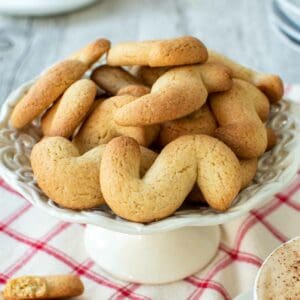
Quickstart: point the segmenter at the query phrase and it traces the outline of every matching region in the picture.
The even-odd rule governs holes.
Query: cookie
[[[213,136],[216,129],[218,125],[215,118],[208,105],[205,105],[197,111],[183,118],[167,122],[162,124],[161,127],[159,139],[159,145],[164,146],[181,135],[192,134],[204,134]],[[268,119],[270,108],[269,102],[266,97],[252,97],[250,100],[252,101],[256,111],[261,120],[264,122]],[[204,81],[208,87],[209,86],[210,78],[204,78]],[[217,76],[211,76],[216,80]],[[210,92],[213,90],[213,86],[210,88]],[[222,80],[220,77],[220,81]]]
[[[179,138],[170,143],[164,148],[150,168],[142,178],[139,173],[141,154],[138,144],[134,139],[127,137],[119,137],[112,140],[107,146],[103,154],[100,170],[100,185],[107,205],[118,215],[128,220],[143,223],[161,219],[173,214],[181,205],[186,197],[192,189],[195,182],[199,185],[205,199],[212,208],[222,211],[229,207],[240,189],[241,183],[240,164],[234,153],[223,143],[215,138],[204,135],[187,135]]]
[[[80,295],[84,293],[84,288],[83,284],[78,276],[69,274],[67,275],[39,276],[24,276],[12,279],[7,282],[3,292],[4,299],[13,300],[38,299],[58,299],[70,297],[75,297]]]
[[[215,136],[229,146],[238,157],[246,159],[255,158],[260,156],[265,152],[267,145],[267,135],[265,127],[256,110],[254,98],[261,98],[260,102],[267,101],[266,97],[262,92],[249,82],[238,79],[233,79],[233,85],[231,89],[227,91],[213,94],[210,95],[210,103],[212,111],[215,116],[220,127],[217,128],[215,132]]]
[[[182,37],[166,40],[159,40],[136,42],[124,42],[111,47],[107,56],[107,64],[114,66],[122,66],[143,65],[155,67],[162,66],[174,66],[191,64],[204,63],[207,59],[207,50],[203,43],[194,37],[188,36],[184,36]]]
[[[190,193],[188,195],[185,201],[188,203],[196,203],[207,206],[207,204],[206,200],[205,200],[203,195],[200,189],[197,184],[195,184],[192,189]]]
[[[101,144],[105,144],[115,137],[125,135],[134,138],[140,145],[149,146],[159,133],[159,126],[155,125],[142,127],[142,126],[131,127],[118,125],[114,120],[114,116],[119,109],[130,102],[135,101],[136,97],[128,95],[118,96],[112,97],[104,101],[98,101],[93,111],[81,127],[79,131],[73,140],[74,143],[82,154],[83,153]]]
[[[257,170],[258,162],[257,158],[254,158],[250,159],[244,159],[240,160],[241,172],[241,190],[242,190],[248,186],[249,186],[256,174]]]
[[[215,118],[207,104],[205,104],[197,111],[186,117],[179,119],[167,122],[162,124],[159,137],[159,144],[163,147],[180,136],[184,135],[193,134],[204,134],[212,136],[217,128],[217,123]]]
[[[232,73],[231,69],[219,63],[206,63],[202,65],[202,78],[209,92],[215,92],[222,91],[222,88],[224,80],[224,74],[225,72],[232,77]],[[131,72],[137,77],[144,81],[148,86],[152,86],[157,80],[160,77],[169,70],[172,68],[166,67],[157,67],[153,68],[146,66],[136,66]],[[220,89],[216,83],[219,79],[220,85]]]
[[[261,95],[260,93],[256,93],[256,97],[252,96],[250,100],[251,100],[258,115],[262,122],[265,123],[268,119],[270,111],[270,104],[267,98],[268,97],[261,97]]]
[[[254,159],[244,160],[240,160],[241,182],[241,186],[240,190],[242,190],[248,186],[249,186],[256,174],[258,162],[257,158],[252,158]],[[186,200],[189,202],[198,203],[206,203],[206,201],[198,186],[199,185],[194,185],[193,189],[192,190],[189,194]]]
[[[145,86],[142,82],[125,70],[119,67],[114,67],[106,65],[102,65],[94,70],[91,76],[91,78],[99,87],[107,92],[112,95],[120,95],[129,94],[135,96],[141,96],[150,93],[150,88]]]
[[[152,90],[148,87],[143,85],[129,85],[124,87],[118,91],[117,95],[131,95],[136,97],[140,97],[150,93],[151,91]]]
[[[94,101],[96,95],[97,89],[96,85],[90,80],[86,79],[82,79],[72,84],[65,92],[61,98],[49,109],[43,117],[41,123],[42,131],[45,136],[55,136],[70,137],[86,115],[89,111]]]
[[[271,103],[275,103],[279,101],[282,97],[284,92],[283,82],[279,76],[273,74],[269,74],[258,72],[241,65],[226,57],[212,50],[209,50],[208,62],[217,63],[223,64],[232,70],[233,77],[241,79],[250,82],[258,88],[267,96]]]
[[[10,118],[12,126],[19,129],[27,125],[37,117],[63,94],[66,89],[77,80],[80,79],[90,66],[100,58],[109,48],[110,43],[107,40],[101,39],[80,50],[69,58],[56,64],[41,75],[31,87],[27,93],[22,97],[15,107]]]
[[[199,109],[205,102],[209,92],[223,91],[229,89],[232,84],[231,76],[227,68],[217,65],[209,64],[173,68],[162,75],[155,83],[152,87],[151,93],[141,97],[134,101],[124,106],[116,112],[115,119],[118,124],[125,126],[142,126],[156,124],[169,121],[183,117]]]
[[[83,75],[87,69],[86,65],[80,61],[76,60],[66,60],[56,64],[40,76],[37,80],[31,87],[27,93],[23,96],[14,108],[10,119],[11,123],[14,128],[21,128],[27,125],[37,117],[65,92],[66,89]]]
[[[151,86],[155,83],[156,80],[168,70],[171,68],[167,67],[158,67],[140,66],[134,66],[130,69],[130,73],[132,74],[136,77],[143,81],[146,85]]]
[[[89,44],[83,48],[76,52],[72,54],[69,58],[72,59],[79,60],[86,64],[89,69],[95,62],[96,62],[109,50],[110,46],[110,41],[106,39],[97,39],[97,40]]]
[[[45,137],[33,147],[30,159],[34,176],[39,186],[48,197],[62,207],[78,210],[94,208],[99,206],[105,202],[100,189],[99,180],[99,172],[100,164],[105,145],[98,146],[80,156],[78,149],[68,140],[62,137]],[[157,156],[153,151],[141,147],[142,154],[141,169],[141,173],[145,172],[151,165]]]
[[[266,151],[268,151],[272,149],[277,143],[277,136],[273,129],[268,127],[266,128],[267,132],[267,137],[268,141]]]

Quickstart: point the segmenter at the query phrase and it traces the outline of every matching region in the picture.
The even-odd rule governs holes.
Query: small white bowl
[[[233,204],[226,212],[218,212],[208,208],[201,208],[190,207],[185,205],[173,215],[163,220],[146,224],[141,224],[127,221],[116,216],[108,207],[104,206],[94,210],[80,211],[74,211],[58,207],[40,190],[34,179],[29,158],[32,147],[38,141],[41,136],[38,119],[22,130],[16,130],[10,126],[9,119],[12,109],[34,82],[34,80],[23,85],[11,94],[2,106],[0,117],[0,175],[15,189],[33,204],[48,213],[65,221],[88,224],[85,237],[86,248],[91,257],[106,270],[119,278],[140,283],[164,283],[181,279],[203,268],[217,252],[220,239],[219,225],[246,214],[250,209],[257,208],[290,183],[297,171],[300,159],[300,137],[299,130],[295,115],[299,107],[291,102],[284,100],[273,106],[268,124],[278,135],[278,144],[270,151],[266,153],[259,159],[258,172],[252,184],[238,195]]]
[[[271,13],[271,21],[275,23],[280,30],[284,33],[292,40],[294,40],[294,43],[298,43],[299,48],[300,46],[300,23],[297,25],[293,24],[281,11],[279,6],[274,1],[273,3]]]
[[[274,5],[275,2],[273,2],[269,10],[269,14],[270,24],[272,29],[280,40],[287,45],[292,49],[298,52],[300,52],[300,32],[299,32],[293,28],[288,24],[281,18],[279,16],[277,11],[276,13],[276,8]]]
[[[0,0],[0,13],[19,16],[23,15],[28,16],[44,16],[61,14],[76,10],[95,2],[99,0],[7,0]]]
[[[277,0],[278,5],[280,8],[289,19],[293,22],[299,26],[300,26],[300,2],[297,0]]]
[[[300,52],[300,43],[299,43],[295,41],[291,38],[282,30],[276,25],[278,24],[273,23],[271,26],[273,30],[276,34],[279,39],[284,43],[290,47],[292,49],[297,52]]]

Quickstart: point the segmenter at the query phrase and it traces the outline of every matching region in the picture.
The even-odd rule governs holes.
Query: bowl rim
[[[292,21],[288,19],[286,15],[279,9],[277,4],[274,2],[271,11],[270,9],[270,14],[272,19],[277,25],[279,28],[296,40],[298,40],[299,42],[300,36],[300,31],[299,33],[300,27],[300,26],[296,24]]]
[[[168,218],[147,224],[143,224],[132,222],[116,217],[112,218],[107,216],[104,212],[98,211],[75,211],[58,207],[50,201],[43,201],[38,195],[34,188],[19,180],[15,172],[9,171],[5,166],[2,160],[0,160],[0,174],[4,180],[32,204],[49,214],[55,217],[69,222],[95,225],[110,230],[130,234],[153,234],[177,229],[188,226],[212,226],[222,224],[244,215],[252,209],[264,203],[292,181],[297,172],[300,161],[300,155],[296,155],[300,150],[300,136],[299,125],[295,113],[300,108],[288,100],[282,100],[288,109],[284,113],[293,123],[296,127],[290,131],[294,133],[293,138],[284,145],[284,149],[288,151],[289,161],[289,165],[279,174],[277,179],[271,182],[267,182],[256,195],[240,205],[233,205],[230,209],[225,212],[215,213],[214,216],[200,214],[194,210],[186,214],[178,212]],[[2,105],[0,113],[0,130],[12,128],[8,125],[11,111],[20,98],[37,79],[36,78],[25,83],[11,93]],[[5,149],[0,143],[0,153]]]
[[[285,0],[277,0],[277,3],[285,13],[296,15],[299,17],[300,15],[300,6],[296,5],[293,1]]]
[[[48,16],[53,16],[62,14],[78,10],[99,0],[74,0],[62,1],[58,0],[46,1],[21,0],[12,0],[10,1],[0,1],[0,12],[7,15],[18,16],[35,16],[39,17]]]

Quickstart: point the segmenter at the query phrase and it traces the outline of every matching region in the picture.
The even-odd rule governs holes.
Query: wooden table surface
[[[75,13],[55,17],[39,18],[28,18],[0,16],[0,102],[4,101],[9,92],[22,83],[32,78],[52,63],[97,37],[106,37],[115,42],[126,40],[136,40],[172,37],[189,34],[194,35],[203,40],[207,46],[223,52],[240,62],[261,70],[280,74],[286,82],[293,83],[299,82],[300,54],[289,48],[281,42],[271,28],[267,13],[270,8],[270,0],[185,0],[164,0],[100,0],[95,4]]]

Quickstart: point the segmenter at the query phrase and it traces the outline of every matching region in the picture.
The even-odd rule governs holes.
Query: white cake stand
[[[232,207],[225,212],[218,213],[208,208],[199,208],[184,206],[172,216],[160,221],[144,225],[124,220],[118,217],[107,207],[103,206],[96,210],[83,211],[77,212],[58,207],[44,195],[35,182],[30,164],[29,157],[32,147],[40,138],[39,120],[35,120],[32,124],[23,130],[16,130],[10,127],[8,120],[13,107],[33,83],[32,81],[25,84],[12,93],[3,105],[0,116],[0,174],[5,180],[34,205],[48,213],[65,221],[87,224],[85,235],[85,244],[88,253],[102,268],[117,278],[133,282],[157,284],[175,281],[195,273],[207,265],[217,252],[220,239],[219,225],[246,214],[250,210],[258,207],[288,184],[297,172],[300,157],[299,152],[300,148],[299,131],[294,115],[297,109],[291,102],[284,100],[272,108],[269,124],[277,133],[279,137],[279,142],[271,151],[260,157],[257,175],[252,184],[238,195]]]

